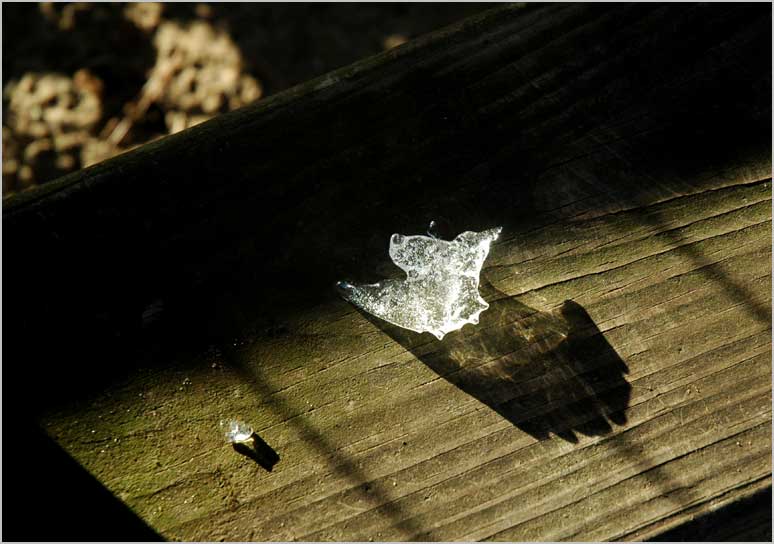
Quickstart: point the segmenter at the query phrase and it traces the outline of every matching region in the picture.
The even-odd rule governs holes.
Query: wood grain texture
[[[16,267],[8,273],[16,350],[37,362],[24,372],[48,374],[40,386],[49,400],[37,417],[51,437],[164,537],[191,540],[644,540],[771,485],[771,7],[755,5],[626,5],[507,6],[104,163],[5,204],[3,224]],[[331,286],[336,278],[370,282],[394,273],[385,252],[391,232],[422,233],[430,219],[440,220],[451,234],[498,225],[505,227],[484,268],[482,294],[492,304],[479,323],[439,340],[399,330],[360,313],[337,298]],[[281,458],[270,473],[223,443],[217,421],[230,417],[244,418]],[[40,329],[50,333],[49,342],[36,342]]]

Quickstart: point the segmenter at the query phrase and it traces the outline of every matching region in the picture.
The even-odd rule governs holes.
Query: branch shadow
[[[445,380],[488,406],[521,430],[541,441],[553,434],[569,442],[578,443],[578,435],[602,436],[612,431],[612,424],[624,425],[632,388],[625,378],[629,368],[607,341],[583,307],[568,299],[557,312],[540,312],[499,291],[487,282],[481,289],[491,308],[481,314],[479,325],[450,333],[442,341],[395,326],[363,312],[365,317]]]

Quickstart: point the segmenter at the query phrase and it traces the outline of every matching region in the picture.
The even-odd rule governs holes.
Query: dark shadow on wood
[[[704,541],[772,542],[772,489],[769,487],[747,498],[734,502],[717,510],[698,517],[677,527],[662,533],[650,540],[656,542]]]
[[[17,414],[13,420],[4,418],[3,431],[5,442],[3,449],[3,541],[94,541],[98,542],[117,541],[164,541],[161,537],[64,450],[31,420]],[[6,412],[12,409],[6,405]]]
[[[235,451],[250,458],[266,470],[271,472],[274,466],[281,458],[274,449],[270,446],[257,434],[254,432],[250,438],[250,443],[233,443],[233,447]]]
[[[444,379],[488,406],[522,430],[539,440],[548,438],[551,433],[573,443],[578,441],[577,433],[589,436],[603,436],[612,430],[611,424],[624,425],[632,386],[625,379],[628,368],[596,326],[584,308],[572,301],[566,301],[558,312],[539,312],[486,284],[483,297],[490,302],[490,308],[481,314],[479,325],[465,327],[448,335],[441,341],[394,326],[367,314],[362,314]]]

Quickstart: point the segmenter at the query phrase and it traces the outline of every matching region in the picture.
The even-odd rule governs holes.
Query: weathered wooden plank
[[[237,356],[256,380],[256,398],[238,375],[224,368],[211,369],[208,358],[184,376],[179,369],[127,386],[125,396],[102,399],[94,408],[55,417],[50,428],[114,491],[159,528],[172,524],[165,534],[182,538],[303,539],[501,538],[515,540],[552,538],[589,539],[615,538],[746,483],[768,479],[770,445],[760,433],[770,422],[770,325],[729,296],[721,285],[706,280],[707,271],[721,273],[765,299],[770,298],[770,229],[742,228],[735,252],[726,248],[723,235],[709,237],[705,251],[712,263],[698,269],[677,241],[663,251],[675,264],[646,285],[630,282],[587,306],[608,340],[627,365],[631,394],[626,411],[627,422],[610,437],[582,437],[576,445],[556,438],[538,441],[436,375],[374,329],[367,336],[371,351],[354,342],[351,358],[326,359],[327,343],[350,346],[351,330],[363,329],[362,317],[338,301],[312,311],[315,323],[303,315],[286,322],[290,330],[305,330],[313,345],[291,336],[241,349]],[[261,435],[283,458],[272,474],[263,473],[221,446],[213,424],[219,416],[231,413],[250,413]],[[684,210],[691,225],[716,216],[702,194],[663,203]],[[622,242],[637,265],[652,258],[649,232]],[[731,439],[745,442],[734,451],[754,456],[729,470],[724,464],[740,457],[709,453]],[[610,489],[644,502],[615,515],[610,508],[623,506],[621,497],[604,504]],[[149,473],[142,477],[127,457],[144,447]],[[92,425],[103,442],[78,446],[78,435]],[[679,490],[704,485],[708,473],[723,475],[708,489],[699,487],[689,501]],[[771,189],[769,181],[724,190],[759,194]],[[153,469],[154,452],[169,452],[171,441],[177,441],[172,459]],[[583,532],[592,512],[610,518],[592,533]],[[518,251],[518,244],[496,245],[494,258]],[[199,438],[187,440],[169,427],[182,424],[186,434],[196,429]],[[609,222],[629,221],[636,210],[608,217]],[[589,496],[600,503],[580,509],[576,499]],[[539,512],[547,510],[566,517],[561,524]],[[112,406],[117,420],[104,422],[106,406]],[[595,264],[602,245],[590,250],[588,262]],[[482,318],[481,328],[497,328],[501,324]],[[723,269],[729,257],[745,265]],[[68,433],[66,422],[86,417]],[[747,207],[755,209],[758,199],[749,196]],[[185,502],[189,495],[198,497],[194,507]],[[178,390],[186,375],[193,384]],[[306,361],[303,374],[291,369]],[[116,478],[116,466],[130,469]],[[109,441],[113,434],[120,436],[118,446]],[[498,318],[496,301],[489,317]]]
[[[651,537],[724,501],[743,499],[771,482],[771,277],[770,6],[558,5],[507,7],[146,147],[5,204],[3,224],[16,267],[10,271],[13,357],[30,356],[32,374],[51,373],[39,386],[52,400],[37,418],[56,441],[163,536],[191,540],[618,539]],[[438,341],[371,320],[335,297],[333,279],[373,280],[392,273],[384,251],[391,232],[420,232],[431,218],[444,220],[451,232],[503,224],[504,231],[486,263],[482,291],[491,305],[479,323]],[[234,416],[246,419],[281,458],[271,473],[222,443],[217,421]],[[54,283],[45,277],[48,261],[68,264]],[[44,345],[34,341],[41,330],[52,335]],[[146,323],[155,308],[162,310],[159,322]]]

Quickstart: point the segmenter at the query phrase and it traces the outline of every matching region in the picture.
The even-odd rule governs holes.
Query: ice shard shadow
[[[551,433],[571,442],[578,442],[578,433],[588,436],[601,436],[613,430],[611,424],[624,425],[632,387],[625,378],[629,368],[607,341],[583,307],[568,299],[556,312],[539,312],[486,284],[482,288],[482,294],[491,307],[480,315],[480,323],[448,334],[441,342],[427,333],[419,334],[401,328],[364,313],[366,317],[440,376],[493,409],[516,426],[538,439],[548,438]]]
[[[250,458],[266,470],[271,472],[274,466],[280,459],[276,451],[270,446],[259,436],[254,432],[248,441],[244,442],[236,442],[232,443],[233,447],[237,452]]]

